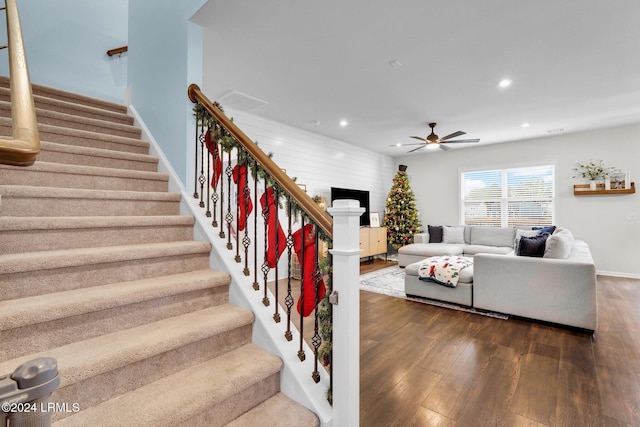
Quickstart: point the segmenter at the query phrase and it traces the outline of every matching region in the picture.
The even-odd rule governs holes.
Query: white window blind
[[[500,227],[541,226],[552,225],[554,221],[554,186],[555,176],[553,164],[537,166],[466,172],[461,172],[461,223],[469,225],[480,225]]]

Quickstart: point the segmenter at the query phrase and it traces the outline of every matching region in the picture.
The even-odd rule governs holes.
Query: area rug
[[[400,268],[396,265],[361,275],[360,276],[360,289],[366,291],[404,299],[426,304],[468,312],[506,320],[509,316],[504,314],[477,310],[473,308],[462,307],[458,305],[425,298],[415,297],[408,297],[404,292],[404,270]]]

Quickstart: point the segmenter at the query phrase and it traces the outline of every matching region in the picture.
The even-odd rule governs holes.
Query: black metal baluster
[[[242,240],[242,244],[244,249],[244,266],[243,273],[246,277],[250,275],[250,271],[248,267],[248,251],[251,244],[249,229],[249,205],[251,194],[249,183],[250,166],[249,161],[250,158],[248,152],[245,158],[246,172],[243,176],[243,196],[245,207],[245,213],[244,218],[245,228]],[[258,202],[256,198],[254,204]]]
[[[322,339],[319,333],[319,306],[318,301],[320,286],[322,279],[322,274],[320,270],[318,261],[319,255],[319,234],[318,227],[314,225],[315,231],[314,254],[315,258],[313,278],[315,291],[314,296],[315,309],[314,310],[314,334],[312,338],[314,361],[314,370],[312,374],[313,379],[317,384],[320,380],[320,375],[318,369],[318,352],[322,343]]]
[[[300,308],[299,312],[300,316],[299,328],[300,336],[300,342],[298,354],[298,358],[303,362],[306,358],[303,345],[304,341],[304,300],[305,268],[305,253],[304,249],[305,239],[305,218],[302,214],[301,219],[301,226],[300,247],[299,251],[300,255],[299,259],[300,269],[300,295],[299,299],[300,303]]]
[[[258,195],[259,169],[258,161],[254,159],[255,168],[254,185],[254,200],[256,200],[256,211],[254,215],[254,242],[256,242],[254,245],[254,278],[253,287],[255,291],[259,290],[258,275],[258,250],[257,243],[258,239],[257,237],[258,229],[257,225],[258,219],[258,215],[257,208],[258,210],[257,201],[259,200]],[[264,196],[266,202],[266,193]],[[265,244],[266,246],[266,239]]]
[[[237,157],[234,176],[232,177],[235,182],[235,190],[236,198],[235,202],[236,216],[236,253],[234,259],[236,263],[241,263],[240,250],[240,244],[239,246],[241,229],[240,224],[242,219],[241,216],[241,203],[243,203],[243,196],[240,190],[242,188],[241,181],[242,154],[242,149],[240,146],[237,150]]]
[[[225,170],[227,178],[227,212],[225,216],[225,221],[227,225],[227,244],[226,246],[228,250],[233,250],[233,245],[231,241],[231,226],[233,218],[231,209],[232,203],[231,199],[232,191],[231,192],[232,186],[231,182],[232,180],[232,169],[231,152],[229,149],[228,154],[228,161],[227,166]]]
[[[274,270],[275,274],[275,298],[274,311],[273,318],[276,323],[280,323],[281,319],[279,312],[279,281],[278,258],[280,245],[285,243],[279,241],[279,233],[276,231],[275,236],[275,255],[276,253]],[[275,210],[274,214],[275,218],[275,226],[277,231],[277,229],[279,218],[279,205],[280,191],[278,186],[274,186],[274,197],[276,201],[275,206]]]
[[[263,209],[262,213],[264,220],[264,261],[261,268],[263,275],[264,296],[262,301],[264,306],[269,306],[270,302],[267,295],[267,286],[268,274],[270,270],[268,254],[268,248],[270,243],[268,239],[268,225],[270,214],[267,179],[265,175],[264,182],[265,206]]]
[[[200,186],[200,199],[199,206],[204,209],[205,205],[203,200],[204,194],[204,185],[206,179],[204,175],[204,159],[205,143],[204,124],[204,120],[201,128],[201,132],[199,136],[200,144],[200,175],[198,179]]]
[[[210,204],[210,193],[211,185],[210,187],[211,179],[211,165],[210,161],[211,157],[210,146],[206,149],[207,157],[207,167],[206,184],[207,192],[206,201],[207,199],[206,208],[206,214],[205,212],[206,217],[211,217]],[[207,130],[205,136],[208,132],[210,138],[212,138],[211,130],[210,126],[207,126]],[[210,141],[211,145],[214,141]]]
[[[194,163],[194,191],[193,196],[196,200],[199,196],[197,189],[198,179],[197,168],[198,170],[198,144],[199,140],[198,135],[199,135],[198,131],[200,120],[200,114],[196,114],[195,138]]]
[[[222,170],[221,170],[218,183],[220,187],[220,226],[219,237],[223,239],[226,237],[224,226],[225,221],[224,218],[224,182],[222,178]],[[221,161],[220,163],[220,167],[223,168],[224,160],[224,155],[222,150],[219,153]],[[224,129],[220,128],[220,135],[224,135]],[[220,144],[220,150],[224,147]]]
[[[294,244],[292,234],[292,206],[291,195],[288,196],[287,210],[288,226],[286,242],[287,246],[287,264],[288,268],[287,281],[287,294],[285,298],[285,304],[287,311],[287,329],[285,333],[285,337],[288,341],[292,341],[293,338],[291,328],[291,313],[294,303],[294,299],[292,295],[292,253]]]
[[[213,158],[213,175],[212,184],[216,184],[212,186],[213,192],[211,199],[213,203],[212,224],[213,227],[218,227],[218,223],[216,215],[218,201],[221,199],[218,193],[219,178],[217,174],[221,171],[218,170],[218,161],[221,160],[220,155],[220,149],[217,138],[215,138],[216,134],[220,134],[220,125],[216,122],[214,126],[214,131],[212,134],[212,146],[214,147]]]

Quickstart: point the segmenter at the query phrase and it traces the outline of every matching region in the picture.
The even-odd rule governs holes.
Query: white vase
[[[606,190],[610,190],[611,188],[611,181],[609,177],[606,177],[604,180],[604,189]]]
[[[596,184],[595,180],[591,180],[589,183],[589,187],[590,191],[595,191],[596,189]]]

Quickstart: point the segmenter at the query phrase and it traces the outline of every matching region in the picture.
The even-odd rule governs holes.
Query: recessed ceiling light
[[[505,88],[509,87],[513,82],[511,79],[504,79],[500,81],[498,85],[499,87],[504,89]]]
[[[348,121],[346,120],[341,120],[339,123],[341,127],[346,127],[348,125]]]
[[[312,124],[316,125],[320,125],[320,121],[318,120],[310,120],[309,122]]]
[[[395,60],[393,60],[388,63],[392,68],[400,68],[402,65],[399,61]]]
[[[530,123],[526,122],[525,122],[521,124],[521,127],[526,128],[530,127]]]

